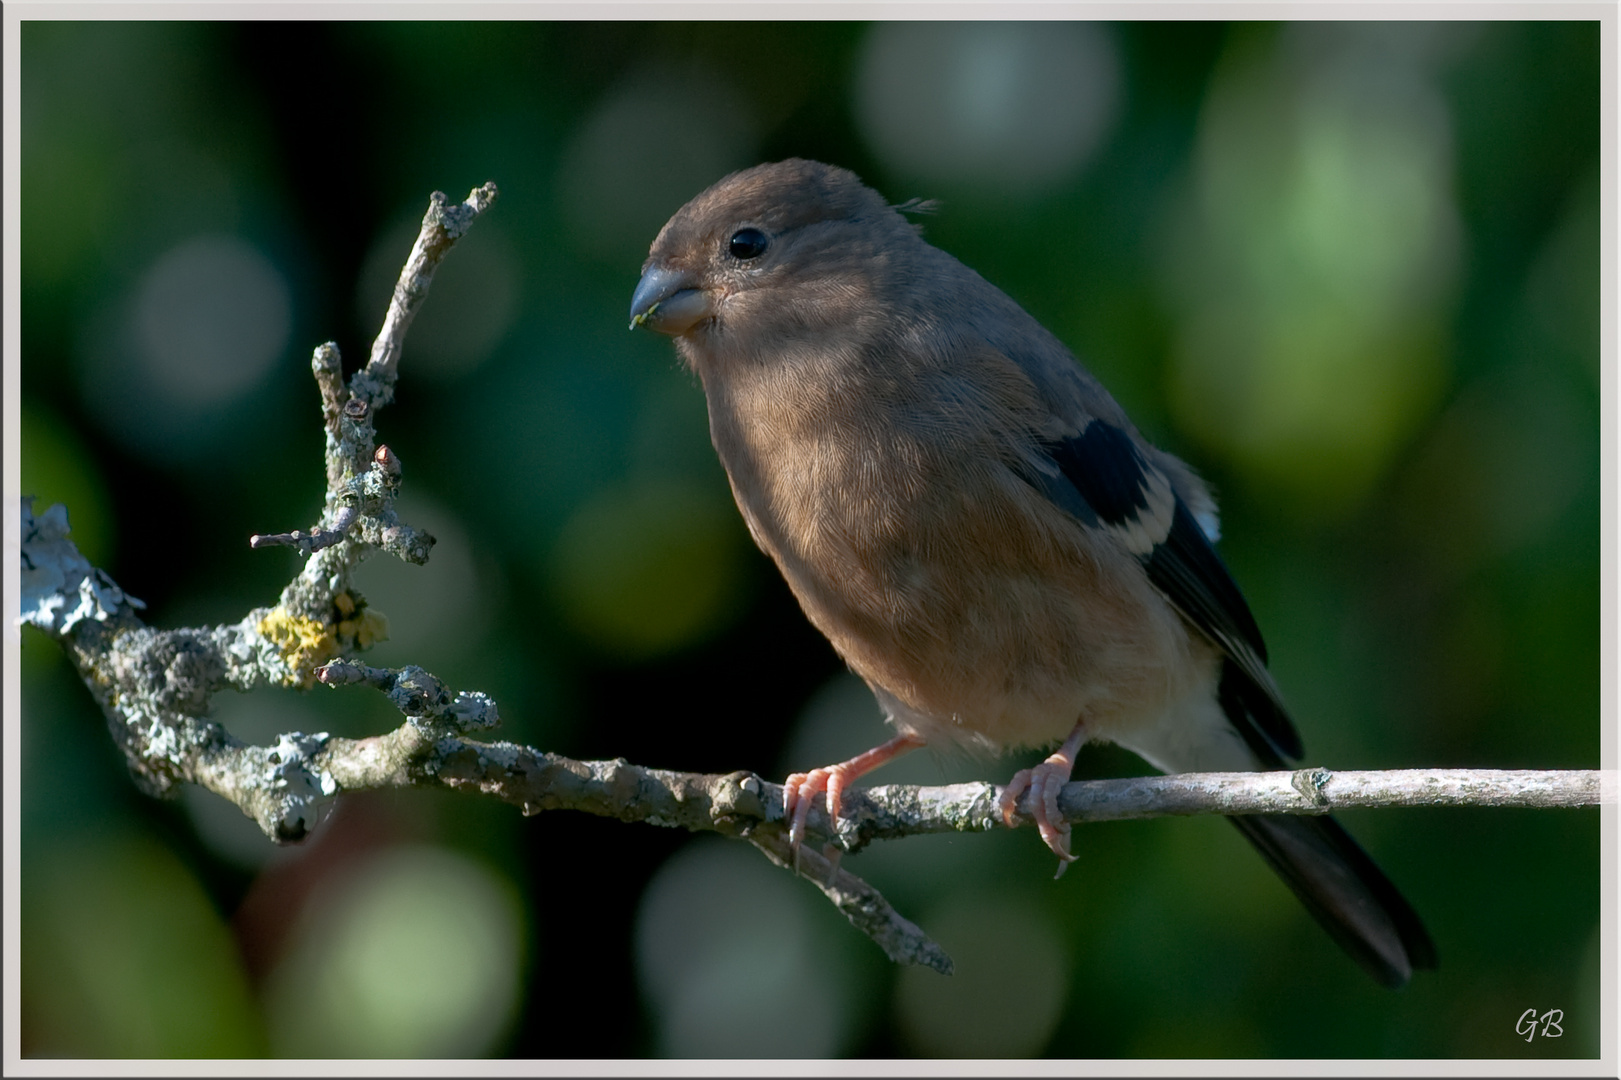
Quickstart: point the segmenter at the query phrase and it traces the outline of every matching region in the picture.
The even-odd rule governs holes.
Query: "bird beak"
[[[685,272],[654,265],[644,273],[633,294],[630,312],[630,329],[642,326],[672,336],[683,334],[712,313],[709,294],[697,285],[693,277]]]

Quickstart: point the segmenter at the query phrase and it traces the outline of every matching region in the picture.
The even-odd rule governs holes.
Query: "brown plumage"
[[[795,844],[813,798],[824,793],[835,817],[845,783],[924,742],[991,750],[1064,744],[1046,762],[1013,778],[1001,803],[1009,821],[1024,790],[1044,840],[1067,862],[1069,834],[1055,802],[1084,740],[1111,739],[1168,771],[1277,767],[1300,746],[1265,663],[1265,649],[1247,607],[1214,551],[1216,508],[1204,484],[1182,462],[1147,443],[1107,392],[1022,308],[966,266],[925,242],[910,223],[849,171],[796,159],[734,173],[691,200],[655,239],[632,304],[632,322],[670,335],[704,386],[713,441],[754,540],[774,559],[810,619],[873,690],[899,734],[857,759],[788,778],[786,800]],[[1331,933],[1385,984],[1401,985],[1414,967],[1433,966],[1435,952],[1417,917],[1344,831],[1327,818],[1234,819]]]

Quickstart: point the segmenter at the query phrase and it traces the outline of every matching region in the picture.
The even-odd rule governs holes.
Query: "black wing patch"
[[[1145,461],[1126,432],[1112,425],[1094,419],[1079,435],[1043,446],[1058,474],[1046,477],[1043,489],[1061,506],[1075,514],[1077,504],[1086,510],[1076,514],[1083,522],[1108,529],[1132,554],[1144,559],[1164,540],[1173,526],[1174,511],[1178,502],[1165,475]]]
[[[1121,526],[1149,508],[1149,482],[1145,463],[1127,433],[1112,425],[1094,420],[1077,436],[1049,446],[1049,453],[1065,478],[1069,480],[1101,521],[1112,526]]]
[[[1302,745],[1266,666],[1267,654],[1260,630],[1229,571],[1183,501],[1175,495],[1166,476],[1146,460],[1126,431],[1094,418],[1079,435],[1044,446],[1058,475],[1041,474],[1035,483],[1051,500],[1086,524],[1111,531],[1144,567],[1152,584],[1226,654],[1219,692],[1222,709],[1264,760],[1301,757]]]

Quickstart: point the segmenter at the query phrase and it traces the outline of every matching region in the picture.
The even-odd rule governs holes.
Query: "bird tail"
[[[1379,983],[1394,990],[1407,984],[1414,969],[1435,969],[1438,962],[1436,948],[1418,915],[1362,848],[1336,820],[1327,816],[1237,816],[1229,818],[1291,889],[1327,933]]]
[[[1414,970],[1437,967],[1436,948],[1417,914],[1362,848],[1335,819],[1327,816],[1253,815],[1230,818],[1333,939],[1381,984],[1395,989],[1407,984]],[[1156,724],[1114,739],[1165,772],[1242,771],[1287,768],[1272,739],[1264,736],[1252,718],[1256,695],[1232,683],[1243,675],[1232,661],[1224,662],[1219,692],[1197,691],[1159,717]]]

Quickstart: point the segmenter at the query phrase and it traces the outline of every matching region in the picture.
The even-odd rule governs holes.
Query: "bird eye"
[[[738,230],[731,238],[728,245],[731,255],[741,260],[753,259],[763,253],[768,246],[768,238],[761,230],[750,227]]]

